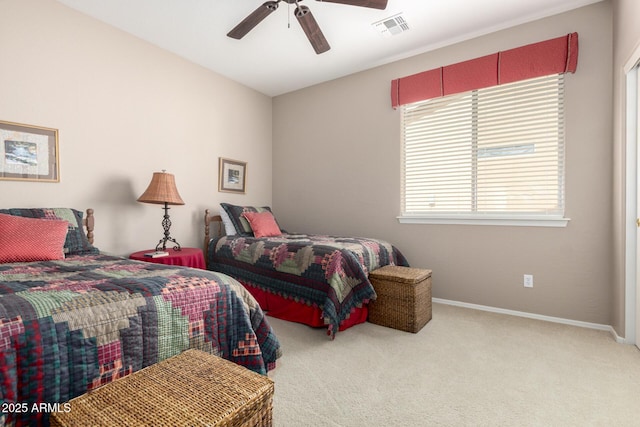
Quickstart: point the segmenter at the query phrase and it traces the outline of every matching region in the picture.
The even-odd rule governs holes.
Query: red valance
[[[547,75],[570,72],[575,74],[578,57],[578,33],[573,33],[568,35],[508,50],[447,66],[441,67],[391,81],[391,96],[393,108],[403,105],[433,98]]]

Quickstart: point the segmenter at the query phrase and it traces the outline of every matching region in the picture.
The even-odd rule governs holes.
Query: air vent
[[[407,22],[402,15],[402,12],[392,16],[376,22],[372,24],[375,29],[384,37],[389,37],[397,35],[405,31],[409,31],[409,27]]]

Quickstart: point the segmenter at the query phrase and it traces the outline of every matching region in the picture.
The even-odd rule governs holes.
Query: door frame
[[[628,344],[639,344],[636,322],[638,317],[638,299],[640,290],[638,283],[638,262],[637,258],[638,252],[638,227],[635,220],[640,217],[637,203],[639,187],[638,180],[639,159],[638,144],[638,117],[640,106],[640,100],[638,94],[638,84],[640,61],[640,45],[638,45],[624,67],[625,101],[625,127],[624,131],[625,141],[626,176],[625,209],[625,304],[625,337],[624,342]]]

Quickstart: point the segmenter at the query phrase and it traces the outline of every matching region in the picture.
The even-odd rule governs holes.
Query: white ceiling
[[[238,23],[262,4],[265,0],[57,0],[62,3],[270,96],[275,96],[421,53],[464,40],[601,1],[597,0],[388,0],[387,10],[381,10],[308,0],[301,3],[309,7],[332,49],[317,56],[293,14],[294,7],[283,1],[278,9],[240,40],[231,39],[225,35]],[[372,24],[401,12],[411,30],[386,38],[377,32]]]

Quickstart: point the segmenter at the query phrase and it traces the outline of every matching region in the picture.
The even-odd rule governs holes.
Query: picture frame
[[[38,181],[43,182],[59,182],[59,159],[58,130],[56,129],[4,121],[0,121],[0,180]]]
[[[247,162],[245,162],[219,157],[219,185],[218,190],[221,192],[227,192],[245,194],[246,190]]]

